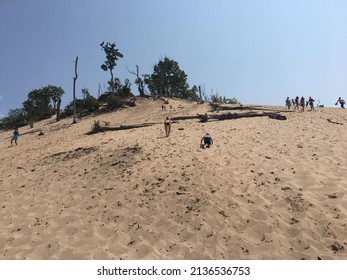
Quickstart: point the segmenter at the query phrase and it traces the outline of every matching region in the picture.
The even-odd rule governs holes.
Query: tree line
[[[119,78],[115,77],[113,72],[119,59],[124,55],[120,52],[115,43],[103,42],[99,45],[105,54],[105,60],[100,67],[103,71],[108,72],[110,76],[107,89],[96,98],[89,93],[88,89],[82,88],[82,99],[75,99],[75,102],[71,101],[62,112],[60,107],[64,90],[60,87],[52,85],[48,85],[39,89],[35,89],[29,92],[27,98],[23,103],[21,108],[9,110],[8,116],[2,119],[0,124],[0,128],[8,129],[23,126],[29,124],[33,126],[34,122],[51,117],[55,114],[57,122],[62,118],[73,115],[74,111],[78,114],[84,113],[87,114],[98,110],[101,105],[108,111],[118,108],[122,105],[122,100],[134,96],[131,90],[131,83],[128,78],[122,83]],[[152,74],[140,74],[139,68],[136,64],[136,72],[128,70],[130,74],[136,75],[135,81],[140,97],[152,97],[156,98],[165,97],[172,97],[197,101],[224,101],[219,95],[211,95],[209,99],[202,88],[195,85],[190,88],[187,79],[187,75],[179,66],[178,62],[165,57],[154,65]],[[146,85],[149,92],[144,89]]]

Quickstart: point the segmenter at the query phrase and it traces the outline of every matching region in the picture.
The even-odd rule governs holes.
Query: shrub
[[[106,103],[107,101],[107,108],[110,110],[117,109],[115,108],[120,108],[121,106],[121,98],[118,96],[113,95],[109,95],[107,98]]]
[[[94,120],[94,122],[91,129],[91,133],[96,133],[100,131],[101,127],[99,120]]]
[[[91,96],[88,96],[84,99],[76,99],[76,113],[77,115],[82,113],[84,112],[91,113],[99,109],[99,102],[95,97]],[[62,112],[61,117],[65,117],[73,115],[73,101],[66,106],[64,111]]]

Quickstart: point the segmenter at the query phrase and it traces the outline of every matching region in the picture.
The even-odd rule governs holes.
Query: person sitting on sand
[[[310,96],[308,100],[308,102],[310,106],[311,111],[315,110],[314,109],[314,102],[315,100]]]
[[[15,144],[18,145],[17,140],[18,142],[19,136],[18,128],[15,128],[13,135],[11,139],[11,147],[13,143],[14,140],[15,142]]]
[[[205,133],[207,134],[201,139],[201,142],[202,148],[210,148],[211,145],[213,145],[213,140],[211,136],[210,137],[209,133]]]
[[[287,109],[290,110],[292,104],[290,99],[288,98],[290,97],[287,97],[286,102]]]
[[[167,137],[169,137],[171,130],[171,121],[169,117],[166,117],[165,122],[164,120],[164,125],[166,136]]]
[[[344,104],[345,106],[345,102],[340,96],[335,104],[336,106],[339,102],[340,104],[342,109],[345,109]]]

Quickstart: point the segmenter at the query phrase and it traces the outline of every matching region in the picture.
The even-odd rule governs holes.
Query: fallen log
[[[208,115],[206,114],[202,115],[200,114],[196,116],[181,116],[172,118],[172,120],[180,120],[199,119],[201,123],[202,122],[206,122],[209,120],[219,120],[217,121],[232,119],[246,118],[255,117],[268,117],[273,119],[282,120],[287,120],[286,116],[281,115],[277,113],[271,112],[246,112],[244,113],[236,113],[216,114]]]
[[[218,111],[229,110],[239,110],[260,111],[276,112],[280,113],[285,112],[292,112],[290,111],[283,110],[271,109],[262,107],[250,106],[242,106],[244,105],[236,106],[230,106],[213,103],[209,105],[211,105],[214,111],[220,110]]]
[[[266,117],[266,116],[273,119],[282,120],[286,120],[286,117],[282,115],[275,113],[262,112],[264,113],[245,112],[247,113],[237,113],[231,114],[231,113],[215,115],[212,115],[207,118],[212,119],[220,120],[235,119],[242,118],[259,117]]]
[[[158,123],[148,123],[129,125],[121,125],[117,127],[104,126],[96,125],[96,123],[94,123],[94,126],[93,126],[91,131],[86,134],[89,135],[90,135],[102,132],[109,131],[113,131],[126,130],[139,128],[144,127],[152,126]]]
[[[173,117],[170,119],[174,121],[177,120],[181,120],[196,119],[200,119],[200,116],[202,115],[197,115],[195,116],[179,116]]]

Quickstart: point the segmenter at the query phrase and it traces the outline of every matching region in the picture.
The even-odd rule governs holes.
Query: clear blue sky
[[[117,65],[115,75],[123,80],[128,77],[134,85],[134,76],[128,73],[127,67],[132,71],[139,64],[141,73],[152,73],[153,65],[165,56],[177,61],[182,70],[186,72],[190,86],[203,84],[208,94],[212,90],[228,97],[235,97],[244,104],[261,104],[282,105],[287,96],[311,96],[326,106],[333,106],[339,95],[347,99],[347,1],[342,0],[163,0],[17,0],[0,0],[0,34],[1,38],[0,65],[0,115],[6,115],[9,109],[19,108],[31,90],[43,87],[49,84],[62,87],[65,91],[63,102],[64,106],[72,100],[72,89],[75,57],[79,55],[77,93],[81,97],[81,88],[87,88],[96,97],[99,83],[103,86],[107,84],[110,75],[99,68],[105,57],[99,45],[102,41],[115,42],[124,56]],[[137,94],[135,86],[132,91]]]

